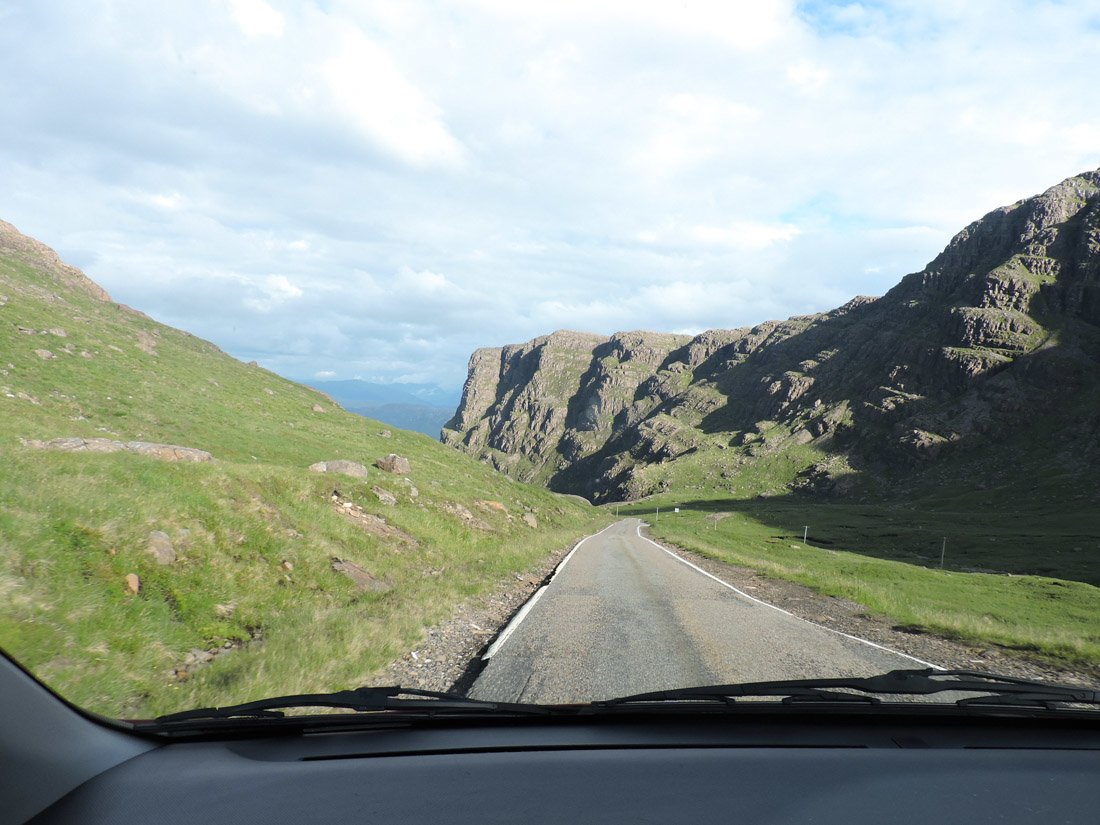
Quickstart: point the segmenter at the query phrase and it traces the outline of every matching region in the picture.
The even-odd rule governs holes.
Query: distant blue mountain
[[[448,389],[432,384],[404,383],[390,383],[386,384],[358,379],[338,380],[307,380],[299,382],[327,394],[348,411],[379,420],[397,427],[425,433],[438,440],[443,424],[452,417],[460,399],[461,391]]]

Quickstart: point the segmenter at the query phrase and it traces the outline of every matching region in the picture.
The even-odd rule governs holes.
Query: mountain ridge
[[[711,330],[690,338],[642,332],[600,336],[562,331],[520,345],[475,351],[458,411],[442,432],[443,441],[520,478],[602,501],[639,498],[665,489],[677,474],[659,469],[703,453],[722,453],[726,460],[710,462],[729,481],[759,458],[787,454],[797,466],[781,486],[757,491],[768,495],[793,489],[822,494],[844,494],[860,480],[887,479],[920,469],[963,447],[1008,438],[1031,419],[1048,414],[1067,421],[1080,418],[1089,432],[1097,423],[1082,399],[1096,394],[1100,344],[1100,170],[1073,176],[1043,193],[994,210],[966,227],[923,269],[908,275],[880,298],[856,297],[837,309],[731,330]],[[1091,455],[1088,438],[1070,434],[1064,441]]]

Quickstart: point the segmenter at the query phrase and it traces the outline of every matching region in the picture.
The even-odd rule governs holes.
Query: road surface
[[[737,591],[639,535],[640,520],[628,518],[581,542],[559,568],[549,585],[532,599],[501,634],[482,673],[469,691],[471,698],[542,703],[582,702],[666,688],[748,681],[873,675],[897,668],[918,668],[926,663],[807,622]]]

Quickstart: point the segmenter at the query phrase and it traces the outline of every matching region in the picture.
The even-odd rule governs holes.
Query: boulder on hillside
[[[382,505],[393,506],[397,504],[397,499],[394,494],[378,486],[373,486],[372,491]]]
[[[309,466],[309,470],[314,472],[323,473],[336,473],[358,478],[366,478],[368,475],[368,469],[362,464],[348,460],[339,459],[318,462]]]
[[[157,564],[162,565],[169,565],[175,562],[177,557],[175,549],[169,536],[162,531],[152,531],[149,536],[146,552],[153,557]]]
[[[394,454],[390,454],[375,461],[376,466],[386,472],[397,474],[406,475],[411,472],[411,466],[408,458]]]

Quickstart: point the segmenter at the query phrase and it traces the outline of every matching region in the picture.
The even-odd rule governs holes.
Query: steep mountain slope
[[[480,594],[575,538],[602,517],[574,500],[522,485],[419,434],[394,430],[344,411],[319,393],[227,356],[213,345],[112,302],[105,292],[47,248],[0,222],[0,644],[72,700],[108,714],[137,715],[289,692],[336,689],[362,683],[417,642],[425,627],[448,615],[462,598]],[[367,474],[310,471],[313,464],[335,460],[358,462]],[[409,460],[385,463],[392,473],[374,465],[391,453]]]
[[[994,211],[964,229],[924,270],[907,276],[881,299],[857,298],[835,311],[685,338],[637,332],[604,337],[559,332],[521,346],[475,352],[460,408],[443,432],[444,441],[523,479],[544,480],[551,488],[605,500],[634,499],[667,489],[770,496],[792,490],[837,495],[861,488],[867,494],[939,484],[948,478],[1020,493],[1041,480],[1078,497],[1096,498],[1100,448],[1100,172],[1087,172],[1036,196]]]

